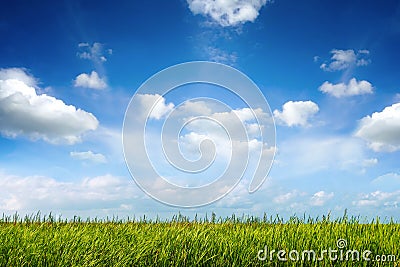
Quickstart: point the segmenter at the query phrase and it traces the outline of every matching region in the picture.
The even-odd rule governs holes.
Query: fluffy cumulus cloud
[[[67,105],[63,101],[47,95],[36,93],[37,83],[34,77],[29,74],[23,69],[15,68],[11,69],[0,69],[0,131],[4,136],[15,137],[19,135],[24,135],[34,140],[41,139],[51,143],[62,143],[73,144],[80,141],[82,134],[91,130],[95,130],[98,126],[98,121],[94,115],[71,105]]]
[[[380,112],[376,112],[361,119],[357,130],[355,136],[362,138],[369,143],[369,147],[375,151],[379,152],[383,151],[390,152],[400,150],[400,103],[397,103],[385,108]]]
[[[374,89],[371,83],[367,81],[363,80],[362,81],[358,81],[354,78],[352,78],[349,82],[348,84],[343,83],[333,84],[327,81],[324,82],[319,88],[320,91],[327,94],[331,95],[337,98],[352,96],[358,95],[371,94],[373,93],[373,89]]]
[[[81,87],[95,89],[102,90],[100,89],[104,89],[108,86],[107,85],[106,81],[102,78],[101,79],[96,71],[93,71],[89,74],[83,73],[79,75],[78,75],[74,81],[74,86],[77,87]]]
[[[347,69],[351,67],[358,66],[365,66],[370,63],[369,54],[369,50],[360,50],[356,53],[353,49],[345,50],[333,49],[331,52],[332,56],[330,62],[321,64],[320,68],[325,71],[337,71]]]
[[[159,120],[167,114],[174,108],[174,104],[170,103],[166,104],[166,99],[163,97],[157,94],[139,94],[138,96],[137,94],[138,104],[138,111],[143,110],[150,110],[154,103],[155,104],[150,113],[151,114],[143,114],[143,116],[153,119]]]
[[[26,69],[20,68],[9,68],[5,69],[0,69],[0,79],[2,83],[2,84],[7,80],[11,79],[19,81],[30,87],[36,87],[37,81],[37,79],[31,75],[27,73]]]
[[[277,122],[283,125],[286,125],[290,127],[295,126],[301,126],[305,127],[310,125],[309,121],[311,117],[312,117],[320,110],[317,104],[311,101],[289,101],[284,104],[281,111],[275,109],[273,113],[275,117]]]
[[[94,153],[91,151],[87,151],[83,152],[70,152],[70,156],[75,159],[85,161],[91,161],[97,163],[106,163],[107,161],[106,157],[103,155],[99,153]]]
[[[248,22],[252,22],[259,16],[259,12],[262,7],[267,3],[267,0],[238,0],[234,1],[218,0],[187,0],[189,7],[193,14],[200,14],[209,17],[220,25],[224,27],[229,26],[234,26]]]

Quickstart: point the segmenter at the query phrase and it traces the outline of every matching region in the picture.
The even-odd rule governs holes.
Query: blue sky
[[[178,212],[191,216],[213,211],[222,216],[234,213],[260,215],[264,212],[286,216],[305,213],[314,216],[331,213],[340,217],[346,208],[350,214],[371,218],[375,216],[400,218],[400,93],[399,85],[400,1],[309,1],[300,4],[284,0],[266,1],[156,0],[152,1],[42,1],[38,2],[14,1],[2,5],[0,12],[0,142],[0,211],[7,213],[51,212],[65,216],[147,215],[167,217]],[[131,98],[140,85],[157,72],[172,65],[197,60],[215,61],[235,67],[254,81],[267,99],[276,123],[276,158],[267,180],[257,192],[249,195],[243,182],[223,199],[205,207],[189,209],[169,207],[150,198],[133,182],[124,160],[121,135],[125,111]],[[186,98],[196,96],[196,92],[189,88],[184,95],[165,96],[165,114],[170,103],[176,106]],[[214,93],[221,98],[227,99],[224,94]]]

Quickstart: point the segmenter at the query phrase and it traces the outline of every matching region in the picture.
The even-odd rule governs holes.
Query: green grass
[[[292,218],[285,222],[278,217],[260,218],[248,217],[217,219],[214,214],[208,219],[199,220],[196,218],[192,220],[178,215],[168,221],[150,221],[145,219],[124,221],[113,218],[102,221],[76,218],[69,220],[56,219],[51,216],[43,217],[39,215],[21,218],[16,215],[12,217],[3,216],[0,220],[0,266],[400,266],[400,225],[392,221],[381,224],[378,220],[365,224],[354,218],[349,219],[345,216],[337,220],[331,220],[326,217],[319,219]],[[269,258],[262,262],[257,258],[258,251],[267,247],[269,251],[273,250],[297,251],[301,253],[305,250],[315,250],[319,256],[322,249],[337,249],[337,242],[339,238],[347,240],[347,247],[343,249],[345,254],[348,249],[361,251],[370,250],[373,255],[396,255],[396,261],[381,263],[375,262],[344,260],[331,261],[327,255],[322,261],[279,261],[275,252],[272,262]]]

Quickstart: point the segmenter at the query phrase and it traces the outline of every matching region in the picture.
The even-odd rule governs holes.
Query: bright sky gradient
[[[0,212],[28,214],[37,212],[59,214],[65,217],[76,215],[93,217],[142,215],[168,217],[179,212],[189,216],[214,212],[218,215],[247,214],[260,216],[264,213],[286,217],[294,214],[318,216],[329,213],[339,217],[347,209],[348,213],[371,219],[376,216],[400,218],[400,52],[400,1],[328,1],[248,0],[224,1],[220,0],[86,1],[16,1],[3,2],[0,12],[0,179]],[[233,66],[247,75],[257,84],[268,101],[276,122],[277,152],[274,164],[267,180],[257,192],[248,195],[246,185],[240,184],[223,199],[205,207],[188,209],[170,207],[151,199],[134,183],[124,162],[121,133],[125,110],[132,96],[140,85],[157,72],[172,65],[195,60],[210,60]],[[178,99],[171,95],[157,116],[161,118]]]

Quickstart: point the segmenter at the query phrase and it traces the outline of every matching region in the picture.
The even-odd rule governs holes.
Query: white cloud
[[[273,198],[273,201],[278,204],[284,204],[294,200],[297,200],[298,197],[304,196],[307,194],[304,192],[300,192],[296,190],[292,190],[292,191],[285,193],[279,195]]]
[[[312,196],[310,200],[310,204],[313,206],[321,206],[325,205],[325,203],[334,197],[334,193],[332,192],[328,193],[324,191],[321,191],[317,192]]]
[[[70,156],[75,159],[86,161],[92,161],[98,163],[106,163],[107,161],[106,157],[103,155],[99,153],[94,153],[91,151],[88,151],[84,152],[70,152]]]
[[[240,132],[243,126],[245,129],[249,139],[258,138],[263,130],[266,123],[271,123],[270,116],[260,108],[255,109],[247,108],[240,108],[223,112],[218,112],[214,106],[202,101],[197,102],[192,102],[192,104],[180,106],[178,115],[185,109],[187,119],[188,118],[193,118],[198,115],[208,116],[209,118],[213,119],[222,125],[228,125],[231,130],[231,134],[230,138],[240,141],[248,141],[247,138],[238,138],[239,136],[235,134]],[[218,133],[221,127],[212,127],[209,121],[201,120],[195,120],[186,126],[190,131],[201,132],[205,134],[218,136]],[[202,114],[195,113],[199,110],[196,103],[200,103],[204,105],[204,109],[208,113]],[[240,124],[234,122],[238,119],[240,120]],[[260,120],[257,122],[255,115]],[[209,113],[210,110],[214,111]]]
[[[363,80],[362,81],[358,81],[354,78],[352,78],[349,82],[348,84],[343,83],[333,84],[327,81],[324,82],[319,88],[320,92],[326,93],[333,96],[337,98],[351,96],[367,94],[372,94],[374,89],[371,83],[367,81]]]
[[[356,64],[358,66],[366,66],[370,64],[370,61],[365,59],[359,59]]]
[[[103,44],[96,42],[91,45],[88,43],[79,43],[78,45],[79,51],[77,54],[77,56],[83,59],[87,59],[92,61],[96,63],[100,63],[108,61],[106,56],[113,54],[112,53],[112,49],[107,49],[105,52],[104,46]]]
[[[234,65],[236,63],[238,56],[237,58],[237,53],[233,52],[234,53],[229,53],[221,49],[214,47],[208,47],[206,50],[207,55],[208,53],[209,60],[220,63],[222,63],[230,65]]]
[[[124,178],[118,177],[108,174],[101,176],[84,178],[74,182],[68,182],[58,181],[52,178],[40,176],[35,176],[19,177],[0,173],[0,209],[7,211],[19,211],[36,212],[40,210],[44,212],[54,212],[62,210],[68,210],[74,207],[75,211],[85,209],[102,209],[108,207],[116,208],[121,204],[129,204],[135,196],[136,189],[134,184],[130,178]]]
[[[96,71],[93,71],[89,74],[83,73],[77,76],[75,80],[74,81],[74,86],[77,87],[82,87],[94,89],[104,89],[108,86],[104,79],[100,78]]]
[[[371,182],[371,185],[375,187],[376,189],[389,191],[395,189],[400,188],[400,174],[396,173],[388,173],[378,177]]]
[[[36,79],[31,75],[30,75],[26,69],[22,68],[8,68],[6,69],[0,69],[0,80],[4,81],[10,79],[14,79],[20,81],[26,85],[30,87],[36,87],[37,83],[37,79]]]
[[[395,151],[400,150],[400,102],[388,107],[385,107],[383,111],[379,112],[374,112],[370,117],[369,115],[361,119],[357,130],[355,136],[359,137],[365,140],[369,143],[369,147],[373,150],[379,152],[391,152]]]
[[[326,136],[322,137],[316,136],[297,136],[284,141],[279,146],[279,152],[276,158],[281,164],[275,166],[282,170],[285,175],[295,177],[304,176],[329,170],[342,171],[357,172],[365,168],[364,164],[366,159],[366,150],[362,141],[357,138],[350,138],[347,136],[340,137],[334,136]]]
[[[358,53],[360,54],[364,54],[369,55],[370,54],[369,50],[363,49],[364,50],[359,50]]]
[[[224,27],[229,26],[234,26],[248,22],[252,22],[258,17],[260,9],[267,3],[267,0],[238,0],[234,1],[218,0],[186,0],[192,13],[196,15],[199,14],[209,17],[220,25]]]
[[[149,114],[143,114],[143,116],[158,120],[165,116],[166,115],[171,111],[172,111],[174,107],[174,103],[170,103],[166,104],[166,99],[163,97],[157,94],[138,94],[137,97],[139,101],[139,105],[138,110],[147,110],[153,106],[154,103],[155,105]]]
[[[41,139],[51,143],[62,143],[73,144],[80,141],[81,135],[90,130],[95,130],[98,126],[98,121],[94,115],[70,105],[66,105],[63,101],[47,95],[43,94],[38,95],[36,91],[36,83],[34,78],[23,69],[0,69],[0,131],[4,136],[15,137],[19,135],[24,135],[34,140]]]
[[[360,194],[359,198],[351,203],[354,204],[352,205],[363,207],[377,207],[386,209],[397,208],[398,208],[400,201],[400,190],[392,192],[387,192],[379,191],[380,190],[365,194]]]
[[[320,110],[317,104],[311,101],[289,101],[284,104],[282,112],[275,109],[273,113],[278,123],[286,125],[290,127],[293,126],[309,126],[309,119],[316,114]]]
[[[235,146],[236,148],[240,147],[244,152],[244,147],[248,147],[251,151],[261,150],[262,146],[262,142],[258,140],[264,129],[265,124],[268,120],[269,116],[260,108],[255,109],[245,108],[240,108],[223,112],[218,112],[212,104],[202,101],[188,101],[183,105],[179,106],[176,116],[185,116],[187,120],[192,119],[199,115],[206,116],[211,119],[215,120],[215,123],[208,120],[193,120],[185,127],[190,133],[182,135],[180,140],[189,147],[191,151],[198,150],[198,146],[201,141],[205,139],[213,140],[218,147],[220,147],[224,155],[228,155],[230,151],[229,141],[236,141]],[[243,136],[237,134],[244,129],[247,135]],[[230,136],[224,131],[230,129]],[[255,116],[255,114],[259,120],[258,124]],[[199,111],[203,111],[203,114],[199,114]],[[239,119],[239,123],[233,123]]]
[[[365,159],[362,164],[365,167],[370,167],[375,165],[378,164],[378,159],[376,158],[372,158],[370,159]]]
[[[360,50],[356,53],[353,49],[345,50],[333,49],[331,52],[332,55],[330,63],[324,63],[319,67],[325,71],[337,71],[347,69],[353,66],[364,66],[369,65],[370,61],[368,57],[370,52],[367,50]]]
[[[258,115],[261,123],[267,116],[271,123],[272,119],[259,108],[254,110],[247,108],[232,110],[219,102],[203,100],[186,101],[180,104],[170,113],[164,100],[163,106],[167,111],[160,114],[167,114],[166,124],[153,123],[146,130],[146,152],[154,167],[161,175],[174,184],[186,187],[200,186],[212,182],[228,169],[239,176],[231,178],[237,179],[243,171],[249,172],[244,177],[250,178],[262,176],[263,168],[268,168],[275,151],[274,145],[268,137],[261,138],[261,134],[265,127],[272,133],[275,128],[270,124],[264,127],[256,127],[253,112]],[[133,104],[137,111],[137,116],[141,114],[140,110],[143,105],[147,107],[153,105],[156,100],[160,99],[160,95],[140,95]],[[142,128],[134,135],[131,130],[130,147],[135,147],[136,134],[144,134]],[[185,170],[204,170],[204,172],[194,173],[189,176],[187,172],[177,171],[176,165]],[[162,194],[162,187],[167,188],[162,182],[157,189],[155,183],[148,186]],[[188,198],[188,204],[198,197],[192,196],[178,196],[182,198]],[[262,166],[258,168],[258,161],[261,156],[264,160]],[[215,188],[207,198],[222,188]],[[132,153],[131,157],[136,157],[140,161],[138,154]],[[143,175],[136,176],[144,176],[151,172],[145,170]],[[162,139],[159,137],[162,130]]]
[[[351,66],[356,60],[356,55],[354,51],[355,50],[339,50],[335,49],[331,51],[332,57],[331,56],[332,61],[329,65],[325,64],[325,63],[321,65],[321,69],[329,71],[342,70],[347,68]]]
[[[181,105],[179,106],[177,111],[178,111],[177,115],[181,115],[190,114],[191,116],[195,116],[199,115],[208,116],[212,114],[213,112],[212,108],[211,108],[207,102],[203,101],[186,101]]]

